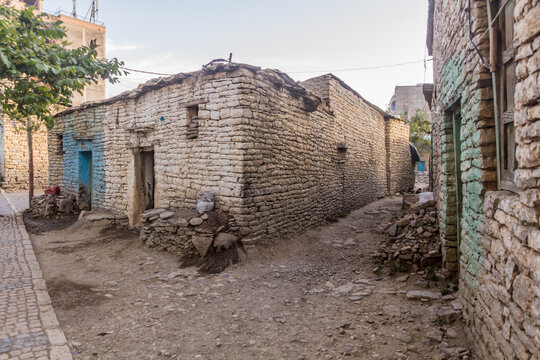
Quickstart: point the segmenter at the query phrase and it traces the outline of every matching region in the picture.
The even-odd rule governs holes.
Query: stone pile
[[[431,200],[418,205],[409,205],[404,202],[404,207],[408,208],[404,215],[397,221],[389,227],[387,237],[378,250],[377,257],[386,264],[392,264],[397,265],[399,270],[406,270],[416,271],[419,267],[422,268],[440,266],[442,257],[437,215],[436,202]]]
[[[144,212],[141,216],[141,225],[140,238],[147,246],[171,252],[183,258],[205,257],[212,248],[217,252],[228,249],[240,239],[234,234],[236,226],[233,219],[226,212],[215,210],[199,215],[196,210],[180,208],[157,208]]]
[[[49,216],[59,214],[75,214],[79,212],[79,210],[76,199],[74,195],[67,194],[57,195],[46,194],[44,195],[35,196],[32,200],[30,209],[33,214],[44,216]]]

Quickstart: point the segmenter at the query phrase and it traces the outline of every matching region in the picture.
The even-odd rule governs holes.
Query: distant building
[[[416,112],[418,110],[424,111],[430,120],[431,116],[428,104],[423,94],[423,86],[428,84],[416,84],[418,85],[404,86],[396,86],[395,89],[394,94],[391,99],[389,105],[389,112],[395,116],[400,116],[402,113],[407,112],[407,119],[410,119]]]
[[[24,1],[18,0],[0,0],[0,4],[5,5],[7,5],[20,10],[23,9],[27,6],[33,6],[39,11],[43,11],[43,0],[22,0]]]
[[[28,184],[28,154],[26,133],[22,131],[17,131],[15,122],[5,118],[0,113],[0,186],[9,191],[27,190]],[[105,26],[76,18],[58,13],[50,15],[63,22],[67,30],[67,40],[72,48],[88,45],[92,42],[96,44],[99,58],[105,59]],[[34,133],[34,154],[35,188],[40,189],[47,185],[48,173],[48,147],[46,129],[43,128]],[[101,81],[97,84],[88,86],[84,89],[83,94],[75,93],[72,99],[73,105],[78,105],[86,101],[94,101],[104,99],[106,95],[105,81]],[[26,6],[34,6],[37,11],[43,11],[43,0],[0,0],[0,4],[11,6],[18,9],[22,9]]]

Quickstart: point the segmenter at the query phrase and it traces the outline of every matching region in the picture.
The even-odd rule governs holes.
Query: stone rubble
[[[79,208],[77,204],[76,197],[70,194],[53,195],[49,194],[45,194],[43,195],[35,196],[31,202],[31,212],[36,215],[49,216],[59,214],[75,214],[79,212]]]
[[[409,207],[403,216],[388,228],[386,241],[382,243],[376,255],[377,258],[385,264],[395,264],[399,270],[415,271],[419,268],[436,267],[440,265],[442,257],[441,252],[441,245],[438,234],[439,230],[437,216],[436,201],[430,200],[419,205],[408,205],[404,200],[404,207]]]
[[[202,215],[195,209],[173,208],[157,208],[142,212],[141,220],[140,240],[150,247],[168,251],[179,256],[184,259],[205,257],[213,246],[216,252],[229,248],[240,239],[235,233],[236,226],[233,219],[225,212],[218,210],[207,212]]]

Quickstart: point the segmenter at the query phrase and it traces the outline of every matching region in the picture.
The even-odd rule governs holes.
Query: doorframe
[[[155,190],[156,186],[157,180],[155,169],[155,160],[156,152],[154,146],[145,146],[143,147],[136,147],[132,148],[132,155],[130,159],[130,164],[128,170],[128,177],[127,181],[128,185],[128,200],[127,213],[129,220],[131,226],[140,226],[141,222],[140,216],[144,211],[141,197],[140,186],[142,179],[142,152],[147,151],[154,151],[154,208],[156,204]]]
[[[86,149],[82,150],[79,150],[78,155],[78,174],[79,200],[82,200],[80,194],[80,189],[83,184],[81,177],[81,169],[82,171],[81,161],[85,156],[83,154],[89,154],[89,158],[90,162],[88,172],[89,180],[88,191],[89,189],[88,208],[90,210],[92,210],[92,200],[94,191],[93,190],[93,169],[94,165],[93,152],[91,149]]]

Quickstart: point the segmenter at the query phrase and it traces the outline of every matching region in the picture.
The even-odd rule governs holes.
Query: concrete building
[[[0,185],[8,191],[26,190],[28,186],[28,152],[26,131],[18,129],[17,123],[5,118],[0,114]],[[101,25],[64,15],[59,14],[50,16],[62,21],[67,31],[67,41],[72,43],[68,46],[72,48],[88,45],[93,42],[98,45],[96,50],[100,58],[105,59],[105,27]],[[33,141],[34,153],[35,188],[41,190],[48,185],[48,157],[47,132],[44,127],[34,133]],[[88,101],[104,99],[106,95],[106,86],[104,81],[100,81],[98,84],[87,86],[81,94],[75,93],[71,102],[75,105]],[[14,0],[0,0],[1,3],[20,9],[26,6],[33,6],[39,11],[43,11],[43,0],[28,0],[24,1]]]
[[[461,301],[469,338],[478,359],[538,359],[540,352],[540,173],[540,2],[531,0],[487,1],[455,1],[429,0],[428,48],[434,59],[434,90],[426,96],[431,99],[434,147],[434,192],[438,199],[440,228],[444,264],[447,270],[459,273]]]
[[[431,116],[429,105],[424,96],[423,91],[424,85],[431,85],[429,84],[416,84],[418,85],[404,86],[396,86],[395,89],[394,94],[391,99],[389,105],[389,112],[394,116],[398,117],[406,112],[408,121],[415,114],[417,110],[424,111],[430,120]]]
[[[79,196],[83,202],[89,202],[92,209],[106,209],[129,216],[131,224],[138,225],[143,210],[161,207],[195,209],[199,191],[212,191],[215,195],[216,207],[234,218],[236,234],[254,241],[267,237],[289,234],[323,222],[329,216],[346,212],[389,194],[410,190],[415,186],[408,140],[409,130],[407,123],[388,114],[368,102],[331,73],[298,84],[282,72],[241,64],[219,63],[196,72],[152,80],[131,91],[103,101],[86,103],[58,114],[58,125],[49,132],[49,182]]]

